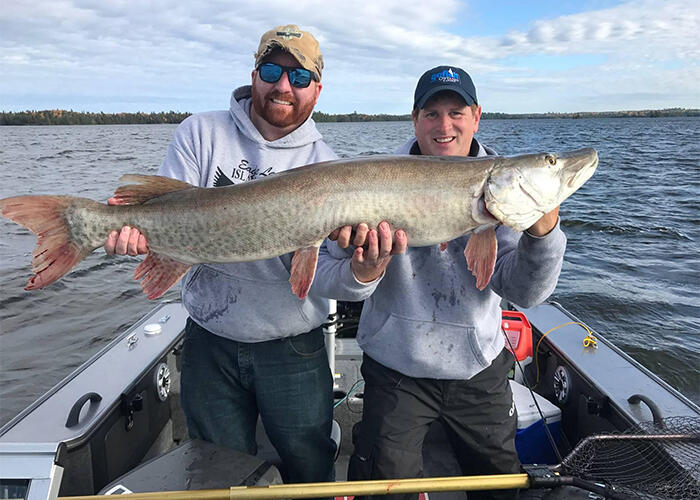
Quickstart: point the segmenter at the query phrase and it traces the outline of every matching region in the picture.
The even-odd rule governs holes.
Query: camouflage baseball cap
[[[257,51],[254,55],[256,68],[260,65],[265,57],[275,48],[279,48],[288,52],[296,59],[302,67],[314,73],[320,82],[321,72],[323,68],[323,60],[318,42],[310,32],[302,31],[295,25],[284,25],[272,29],[263,34]]]

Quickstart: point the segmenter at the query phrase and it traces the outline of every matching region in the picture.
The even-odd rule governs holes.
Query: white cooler
[[[558,443],[561,430],[561,409],[538,394],[530,392],[528,388],[510,379],[511,390],[513,394],[517,416],[516,448],[521,464],[553,464],[557,463],[556,455],[546,434],[543,421],[532,396],[534,395],[554,440]]]

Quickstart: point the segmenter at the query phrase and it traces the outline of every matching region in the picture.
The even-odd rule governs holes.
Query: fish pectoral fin
[[[479,290],[484,290],[488,284],[493,274],[497,253],[498,245],[494,227],[480,232],[471,234],[464,252],[467,262],[467,267],[476,278],[476,285]]]
[[[129,184],[118,187],[110,201],[111,204],[128,205],[140,204],[149,200],[163,195],[169,193],[193,188],[194,186],[186,182],[161,176],[157,176],[137,174],[125,174],[120,179],[121,182],[131,182],[134,184]]]
[[[190,268],[192,264],[186,264],[166,256],[154,252],[150,252],[144,261],[140,263],[134,272],[134,279],[141,280],[141,287],[149,300],[153,300],[159,298],[181,279]]]
[[[309,246],[297,249],[292,259],[291,271],[289,280],[291,284],[293,293],[297,295],[300,299],[304,299],[307,295],[313,281],[315,275],[318,259],[320,244],[316,246]]]

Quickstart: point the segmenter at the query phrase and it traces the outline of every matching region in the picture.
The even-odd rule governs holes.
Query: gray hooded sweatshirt
[[[250,85],[235,90],[232,95],[229,111],[215,111],[196,114],[189,117],[178,126],[159,171],[160,175],[182,180],[201,187],[215,187],[244,182],[307,164],[338,158],[323,140],[311,118],[291,133],[275,141],[266,141],[250,120],[251,90]],[[311,293],[302,301],[292,293],[289,281],[292,253],[275,258],[245,263],[215,264],[202,264],[193,267],[182,280],[182,302],[193,320],[199,325],[217,335],[242,342],[257,342],[297,335],[321,325],[328,313],[328,300]],[[237,223],[233,214],[231,224]]]
[[[464,252],[469,235],[465,235],[449,242],[446,251],[441,251],[439,245],[408,248],[405,253],[392,258],[383,276],[371,283],[364,285],[355,280],[349,268],[353,248],[340,249],[335,242],[329,242],[321,248],[315,286],[317,291],[342,300],[354,301],[365,300],[358,328],[357,340],[364,353],[385,366],[412,377],[421,378],[462,380],[469,379],[490,365],[504,347],[504,336],[501,330],[501,299],[505,298],[518,305],[530,307],[546,299],[555,288],[562,265],[566,239],[558,225],[545,237],[537,237],[502,226],[497,226],[498,251],[494,274],[484,291],[477,289],[474,277],[467,268]],[[483,156],[496,153],[473,140],[471,156]],[[416,140],[412,139],[397,151],[401,154],[408,154]]]

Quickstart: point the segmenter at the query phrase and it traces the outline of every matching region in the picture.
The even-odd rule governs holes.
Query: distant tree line
[[[482,113],[482,119],[528,119],[561,118],[575,119],[584,118],[614,118],[637,117],[695,117],[700,116],[700,109],[672,108],[656,110],[609,111],[599,112],[582,112],[560,113],[548,112],[550,113],[537,113],[515,114],[492,112],[486,112]]]
[[[160,124],[169,123],[176,124],[182,121],[192,113],[173,112],[145,113],[141,112],[131,113],[102,113],[78,112],[70,110],[42,110],[40,111],[5,112],[0,112],[0,125],[90,125],[113,124]]]
[[[174,111],[154,113],[103,113],[77,112],[70,110],[42,110],[40,111],[0,112],[0,125],[88,125],[111,124],[178,124],[192,113]],[[667,117],[700,116],[700,109],[670,108],[659,110],[621,111],[601,112],[545,113],[512,114],[493,112],[486,112],[482,113],[482,119],[510,119],[601,118],[640,117]],[[315,111],[312,116],[316,122],[361,122],[384,121],[411,121],[411,114],[396,115],[386,114],[366,114],[354,112],[347,114],[331,114]]]
[[[401,115],[379,114],[364,114],[355,112],[348,114],[329,114],[318,111],[315,111],[312,116],[313,120],[317,122],[360,122],[383,121],[408,121],[412,119],[410,114]]]

